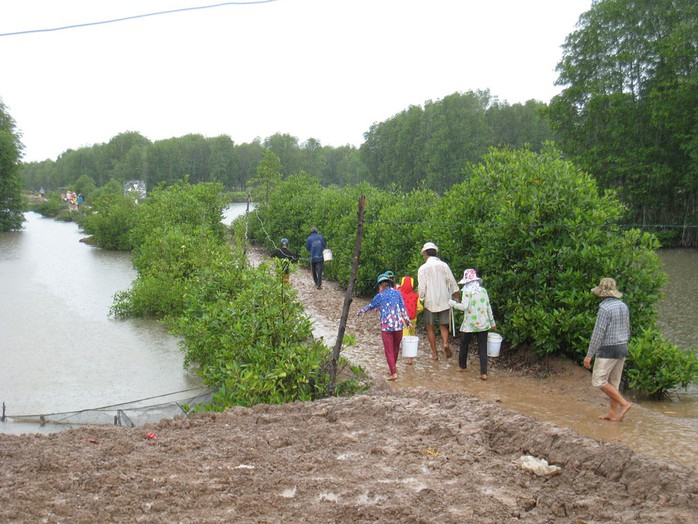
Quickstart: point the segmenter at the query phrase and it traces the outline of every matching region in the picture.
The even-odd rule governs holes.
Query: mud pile
[[[636,455],[626,447],[600,442],[469,396],[408,389],[395,391],[384,390],[347,399],[329,399],[313,403],[237,408],[222,414],[204,414],[134,429],[119,427],[74,430],[48,435],[0,435],[1,480],[0,513],[1,522],[395,522],[694,522],[698,511],[698,477],[696,470]],[[558,475],[539,477],[523,470],[517,460],[526,453],[561,467]]]

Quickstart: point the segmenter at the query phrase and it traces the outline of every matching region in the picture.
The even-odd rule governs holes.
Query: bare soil
[[[582,436],[567,428],[534,419],[470,395],[438,392],[423,388],[397,389],[378,379],[367,395],[277,406],[264,405],[170,420],[138,428],[108,427],[84,428],[46,435],[0,435],[0,523],[45,522],[171,522],[194,523],[225,522],[574,522],[652,522],[693,523],[698,521],[698,475],[695,468],[639,455],[627,447]],[[339,289],[328,284],[321,292],[311,287],[310,279],[303,270],[291,276],[319,329],[335,327],[344,297]],[[539,476],[523,470],[518,461],[523,454],[541,458],[561,468],[557,475]],[[378,328],[357,323],[352,316],[350,332],[357,336],[357,344],[374,345]],[[556,372],[543,366],[543,375]]]

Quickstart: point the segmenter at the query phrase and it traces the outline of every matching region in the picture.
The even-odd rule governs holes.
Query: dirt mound
[[[416,390],[379,391],[347,399],[329,399],[313,403],[235,409],[222,414],[203,414],[140,428],[79,429],[46,436],[0,435],[0,459],[2,463],[1,522],[368,522],[502,522],[514,520],[530,522],[696,522],[698,479],[695,470],[634,455],[628,448],[603,443],[469,396]],[[562,467],[558,476],[539,477],[523,470],[516,461],[526,453]]]

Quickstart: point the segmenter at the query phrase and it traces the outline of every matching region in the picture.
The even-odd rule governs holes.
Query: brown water
[[[178,341],[156,322],[140,320],[116,320],[108,316],[114,293],[128,288],[136,275],[128,253],[109,252],[78,242],[83,236],[74,223],[62,223],[28,212],[24,232],[0,233],[0,353],[2,357],[0,368],[0,403],[4,403],[10,420],[0,424],[0,433],[51,432],[51,427],[15,423],[18,416],[75,412],[182,392],[169,400],[192,397],[192,389],[200,388],[202,382],[195,374],[185,371]]]
[[[434,362],[429,357],[428,343],[422,333],[418,358],[414,366],[408,366],[403,359],[398,364],[399,380],[389,386],[395,388],[422,387],[441,391],[471,394],[542,420],[569,427],[581,434],[611,442],[622,443],[643,454],[698,466],[698,396],[695,384],[686,391],[673,392],[671,400],[662,402],[638,401],[621,424],[598,420],[598,415],[605,412],[608,404],[605,396],[590,385],[590,373],[571,363],[563,364],[562,371],[551,378],[542,379],[519,376],[515,373],[497,369],[497,359],[489,359],[492,364],[487,382],[479,381],[476,362],[471,352],[468,372],[458,372],[456,358]],[[669,275],[669,281],[665,288],[665,296],[659,305],[660,324],[664,333],[672,342],[685,349],[698,346],[698,259],[698,251],[692,250],[661,251],[660,256]],[[377,335],[370,349],[360,347],[348,348],[344,353],[351,361],[364,367],[377,377],[385,375],[387,369],[380,340]],[[315,324],[328,341],[333,339],[333,325]]]

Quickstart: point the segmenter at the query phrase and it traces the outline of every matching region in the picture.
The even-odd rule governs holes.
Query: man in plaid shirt
[[[592,334],[584,364],[587,369],[591,368],[591,359],[595,356],[595,360],[592,378],[592,385],[601,389],[609,398],[609,412],[598,418],[611,421],[621,421],[627,412],[633,405],[620,394],[619,387],[624,365],[628,352],[627,346],[630,335],[630,328],[629,311],[627,305],[621,300],[622,294],[617,290],[615,280],[611,278],[602,278],[598,286],[590,291],[602,299],[598,312],[595,327]]]

